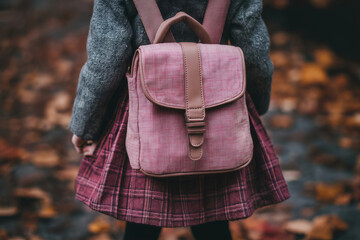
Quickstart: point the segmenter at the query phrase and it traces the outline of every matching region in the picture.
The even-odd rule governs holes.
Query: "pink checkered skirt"
[[[247,103],[251,125],[251,131],[254,143],[254,154],[250,164],[242,169],[226,173],[158,178],[145,175],[137,170],[131,168],[125,147],[125,140],[128,116],[128,96],[127,85],[125,84],[116,105],[114,114],[102,136],[93,156],[83,156],[75,183],[75,198],[87,205],[92,209],[120,220],[165,227],[181,227],[195,225],[218,220],[237,220],[251,216],[256,209],[267,205],[279,203],[289,198],[290,194],[282,173],[280,165],[271,142],[258,116],[250,96],[246,94]]]

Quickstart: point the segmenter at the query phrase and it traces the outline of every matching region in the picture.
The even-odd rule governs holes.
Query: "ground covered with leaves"
[[[19,0],[15,1],[5,0],[0,3],[0,152],[0,239],[102,239],[121,239],[126,223],[93,211],[74,198],[74,181],[77,174],[81,157],[71,145],[71,133],[67,129],[75,96],[79,71],[86,59],[86,38],[93,4],[91,0],[66,1],[42,0],[31,1]],[[283,172],[291,192],[291,198],[280,204],[260,209],[248,219],[229,223],[234,239],[239,240],[315,239],[326,240],[360,239],[360,207],[360,67],[359,63],[334,50],[332,46],[273,23],[271,18],[267,18],[272,44],[271,57],[275,66],[270,111],[262,117],[279,155]],[[193,239],[188,228],[164,228],[161,235],[162,240]],[[267,13],[274,11],[285,11],[290,1],[280,0],[264,0]],[[308,3],[316,8],[330,8],[333,1],[312,0]]]

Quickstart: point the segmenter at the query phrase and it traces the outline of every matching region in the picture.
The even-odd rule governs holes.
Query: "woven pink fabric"
[[[250,132],[249,119],[244,95],[245,81],[245,72],[244,59],[240,48],[228,45],[204,44],[199,44],[200,48],[205,107],[216,104],[222,105],[206,109],[206,131],[204,135],[203,156],[200,160],[194,161],[188,157],[188,141],[186,129],[184,122],[184,110],[176,108],[185,108],[184,75],[185,77],[182,50],[179,43],[166,43],[164,44],[145,45],[140,47],[140,54],[136,55],[133,68],[133,75],[127,74],[129,89],[129,121],[126,142],[126,147],[131,166],[135,169],[140,169],[152,174],[186,173],[190,172],[224,170],[230,170],[245,164],[251,160],[253,152],[253,144]],[[227,103],[222,103],[238,96],[242,97]],[[174,108],[159,106],[162,104],[172,105]],[[146,96],[145,91],[149,94],[152,101]]]

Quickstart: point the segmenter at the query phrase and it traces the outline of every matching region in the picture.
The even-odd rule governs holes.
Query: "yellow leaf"
[[[327,202],[333,202],[341,193],[342,195],[344,191],[344,187],[343,184],[339,183],[331,184],[317,183],[316,186],[316,196],[317,200]]]
[[[307,235],[308,240],[309,239],[324,240],[332,240],[333,238],[333,234],[335,230],[346,230],[349,226],[337,216],[333,214],[331,215],[324,215],[315,217],[313,220],[314,227],[311,230]]]
[[[313,226],[313,224],[311,221],[304,219],[299,219],[291,221],[290,221],[286,223],[285,222],[284,229],[287,231],[298,234],[304,234],[304,235],[310,232]]]
[[[17,214],[18,212],[18,211],[17,207],[13,206],[11,207],[0,207],[0,216],[12,216]]]
[[[107,221],[106,222],[102,216],[98,216],[93,222],[89,224],[88,228],[91,233],[97,234],[107,232],[110,230],[110,225]]]
[[[320,64],[324,69],[329,68],[334,64],[335,56],[329,49],[317,49],[314,53],[315,58],[316,62]]]
[[[39,212],[38,211],[38,216],[41,218],[50,218],[54,217],[58,214],[56,210],[55,210],[53,206],[45,206],[47,205],[43,206]]]
[[[286,128],[284,129],[290,128],[293,124],[293,118],[289,115],[277,115],[272,117],[270,122],[273,128]]]
[[[44,150],[39,150],[34,152],[30,154],[30,160],[34,165],[44,167],[53,167],[58,166],[60,162],[60,158],[58,154],[55,150],[51,149],[42,149]]]
[[[327,83],[328,81],[328,75],[320,65],[313,63],[306,63],[308,64],[304,64],[301,70],[301,83],[305,85],[320,84],[322,85]]]

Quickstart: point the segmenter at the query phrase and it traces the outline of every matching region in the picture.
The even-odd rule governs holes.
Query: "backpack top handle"
[[[210,37],[208,33],[202,25],[195,19],[184,12],[178,12],[175,16],[168,19],[161,24],[156,34],[154,39],[153,44],[155,44],[163,42],[164,38],[169,31],[169,30],[172,25],[177,23],[183,21],[195,32],[203,44],[204,43],[211,44],[212,42]]]
[[[231,0],[208,0],[208,2],[202,25],[209,34],[212,41],[212,43],[218,44],[220,43],[227,15]],[[147,34],[151,43],[154,43],[155,36],[159,27],[164,20],[158,7],[156,0],[133,0],[133,1],[145,28]],[[170,29],[164,39],[164,42],[175,42],[175,40]]]

